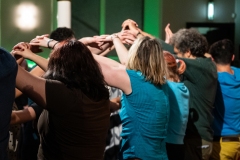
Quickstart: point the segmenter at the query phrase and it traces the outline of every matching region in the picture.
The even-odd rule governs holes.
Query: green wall
[[[162,0],[145,0],[144,3],[144,23],[143,27],[144,31],[153,35],[157,37],[162,37]]]
[[[102,34],[111,34],[120,31],[122,22],[127,19],[133,19],[138,23],[139,27],[143,29],[147,32],[157,37],[161,37],[161,22],[160,9],[162,6],[162,0],[120,0],[122,1],[116,0],[72,0],[72,24],[72,28],[75,32],[77,38]],[[39,22],[39,26],[31,31],[23,31],[17,27],[14,22],[14,11],[15,7],[23,2],[26,2],[26,0],[15,0],[14,2],[7,0],[0,0],[0,45],[10,51],[15,44],[22,41],[27,42],[29,41],[37,35],[48,34],[53,30],[57,28],[57,0],[35,0],[27,1],[34,4],[38,7],[40,11]],[[48,57],[49,53],[49,49],[45,49],[40,55],[44,57]],[[116,56],[116,53],[114,51],[110,53],[110,56]]]

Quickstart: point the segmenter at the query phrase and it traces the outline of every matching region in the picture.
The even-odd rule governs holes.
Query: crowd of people
[[[233,44],[228,38],[216,42],[209,47],[206,38],[195,29],[181,29],[175,33],[171,31],[169,23],[165,28],[166,36],[165,42],[141,30],[135,21],[128,19],[123,22],[121,31],[112,34],[76,39],[73,31],[68,28],[58,28],[48,35],[37,36],[28,42],[20,42],[14,46],[11,53],[0,47],[0,109],[0,159],[27,160],[41,159],[86,160],[187,160],[240,160],[240,104],[240,86],[239,69],[230,65],[234,58],[234,51]],[[38,65],[30,71],[25,67],[21,67],[26,58],[33,61]],[[45,59],[36,53],[41,52],[41,47],[50,48],[49,58]],[[114,48],[120,61],[118,62],[105,56]],[[22,96],[30,102],[19,103],[15,99]]]

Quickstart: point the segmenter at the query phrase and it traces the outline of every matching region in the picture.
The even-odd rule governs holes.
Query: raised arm
[[[45,79],[32,75],[23,69],[21,68],[23,67],[18,67],[18,70],[16,80],[16,86],[19,90],[30,98],[40,106],[44,108],[46,105],[46,104],[45,85],[46,81]]]
[[[30,45],[26,43],[22,42],[19,43],[12,48],[14,49],[10,52],[15,56],[21,56],[27,59],[29,59],[37,63],[39,67],[40,66],[45,72],[47,70],[48,62],[48,60],[38,55],[33,53],[30,49]]]
[[[113,44],[113,42],[112,35],[118,35],[118,37],[121,41],[122,43],[127,44],[132,44],[136,38],[132,32],[130,32],[122,31],[111,35],[103,35],[91,37],[85,37],[80,39],[79,41],[83,43],[90,49],[91,53],[104,56],[105,55],[115,48],[115,47]],[[124,51],[127,52],[127,50]],[[122,52],[124,52],[123,50]]]
[[[98,55],[103,53],[104,51],[106,55],[110,50],[108,49],[111,49],[113,45],[114,44],[110,41],[106,41],[105,38],[109,35],[103,35],[101,36],[88,37],[84,37],[80,39],[79,40],[79,41],[86,45],[88,47],[92,54],[96,54]]]
[[[36,67],[32,69],[29,73],[30,73],[35,76],[40,77],[42,77],[43,76],[45,72],[38,66],[36,66]],[[22,95],[22,92],[20,90],[16,89],[15,90],[15,98],[16,98]]]
[[[42,78],[32,75],[20,67],[18,67],[18,71],[16,79],[16,85],[17,89],[18,89],[30,98],[39,105],[39,106],[44,107],[46,106],[46,102],[45,87],[46,80]]]
[[[170,42],[170,40],[173,35],[173,34],[170,28],[170,24],[168,23],[165,28],[165,41],[168,45]]]
[[[112,86],[121,89],[124,93],[129,94],[130,94],[132,90],[131,89],[130,79],[126,71],[126,67],[123,65],[115,61],[105,57],[93,54],[93,55],[95,59],[99,64],[102,71],[102,73],[106,82],[109,86]]]
[[[123,43],[127,44],[131,44],[135,41],[136,37],[137,36],[134,36],[131,32],[127,31],[121,31],[121,32],[113,34],[108,36],[103,40],[108,41],[109,41],[113,42],[115,50],[116,50],[118,57],[121,63],[121,64],[126,65],[128,60],[128,51],[127,49]]]

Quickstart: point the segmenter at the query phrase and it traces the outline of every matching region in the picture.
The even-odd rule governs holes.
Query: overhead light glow
[[[34,29],[37,25],[38,14],[38,10],[37,8],[34,4],[28,3],[23,3],[18,6],[16,10],[16,22],[17,26],[23,30],[29,30]]]
[[[212,1],[208,2],[208,20],[213,20],[214,16],[214,2],[210,2]]]

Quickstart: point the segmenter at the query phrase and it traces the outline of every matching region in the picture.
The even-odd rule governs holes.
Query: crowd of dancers
[[[20,42],[14,46],[11,52],[0,48],[0,132],[0,159],[10,159],[91,160],[117,160],[221,160],[232,159],[236,160],[240,159],[240,102],[240,86],[239,69],[230,65],[234,58],[234,49],[233,44],[228,38],[216,42],[209,47],[206,38],[195,29],[181,29],[175,33],[171,31],[169,23],[165,29],[167,39],[163,41],[141,30],[135,21],[128,19],[123,22],[121,31],[112,34],[76,39],[72,30],[67,28],[58,28],[49,35],[37,36],[28,42]],[[46,59],[36,54],[41,52],[41,47],[52,49],[48,58]],[[38,65],[30,71],[24,66],[26,58],[33,61]],[[105,56],[114,48],[120,61],[118,62]],[[20,103],[16,99],[20,97],[26,101]]]

